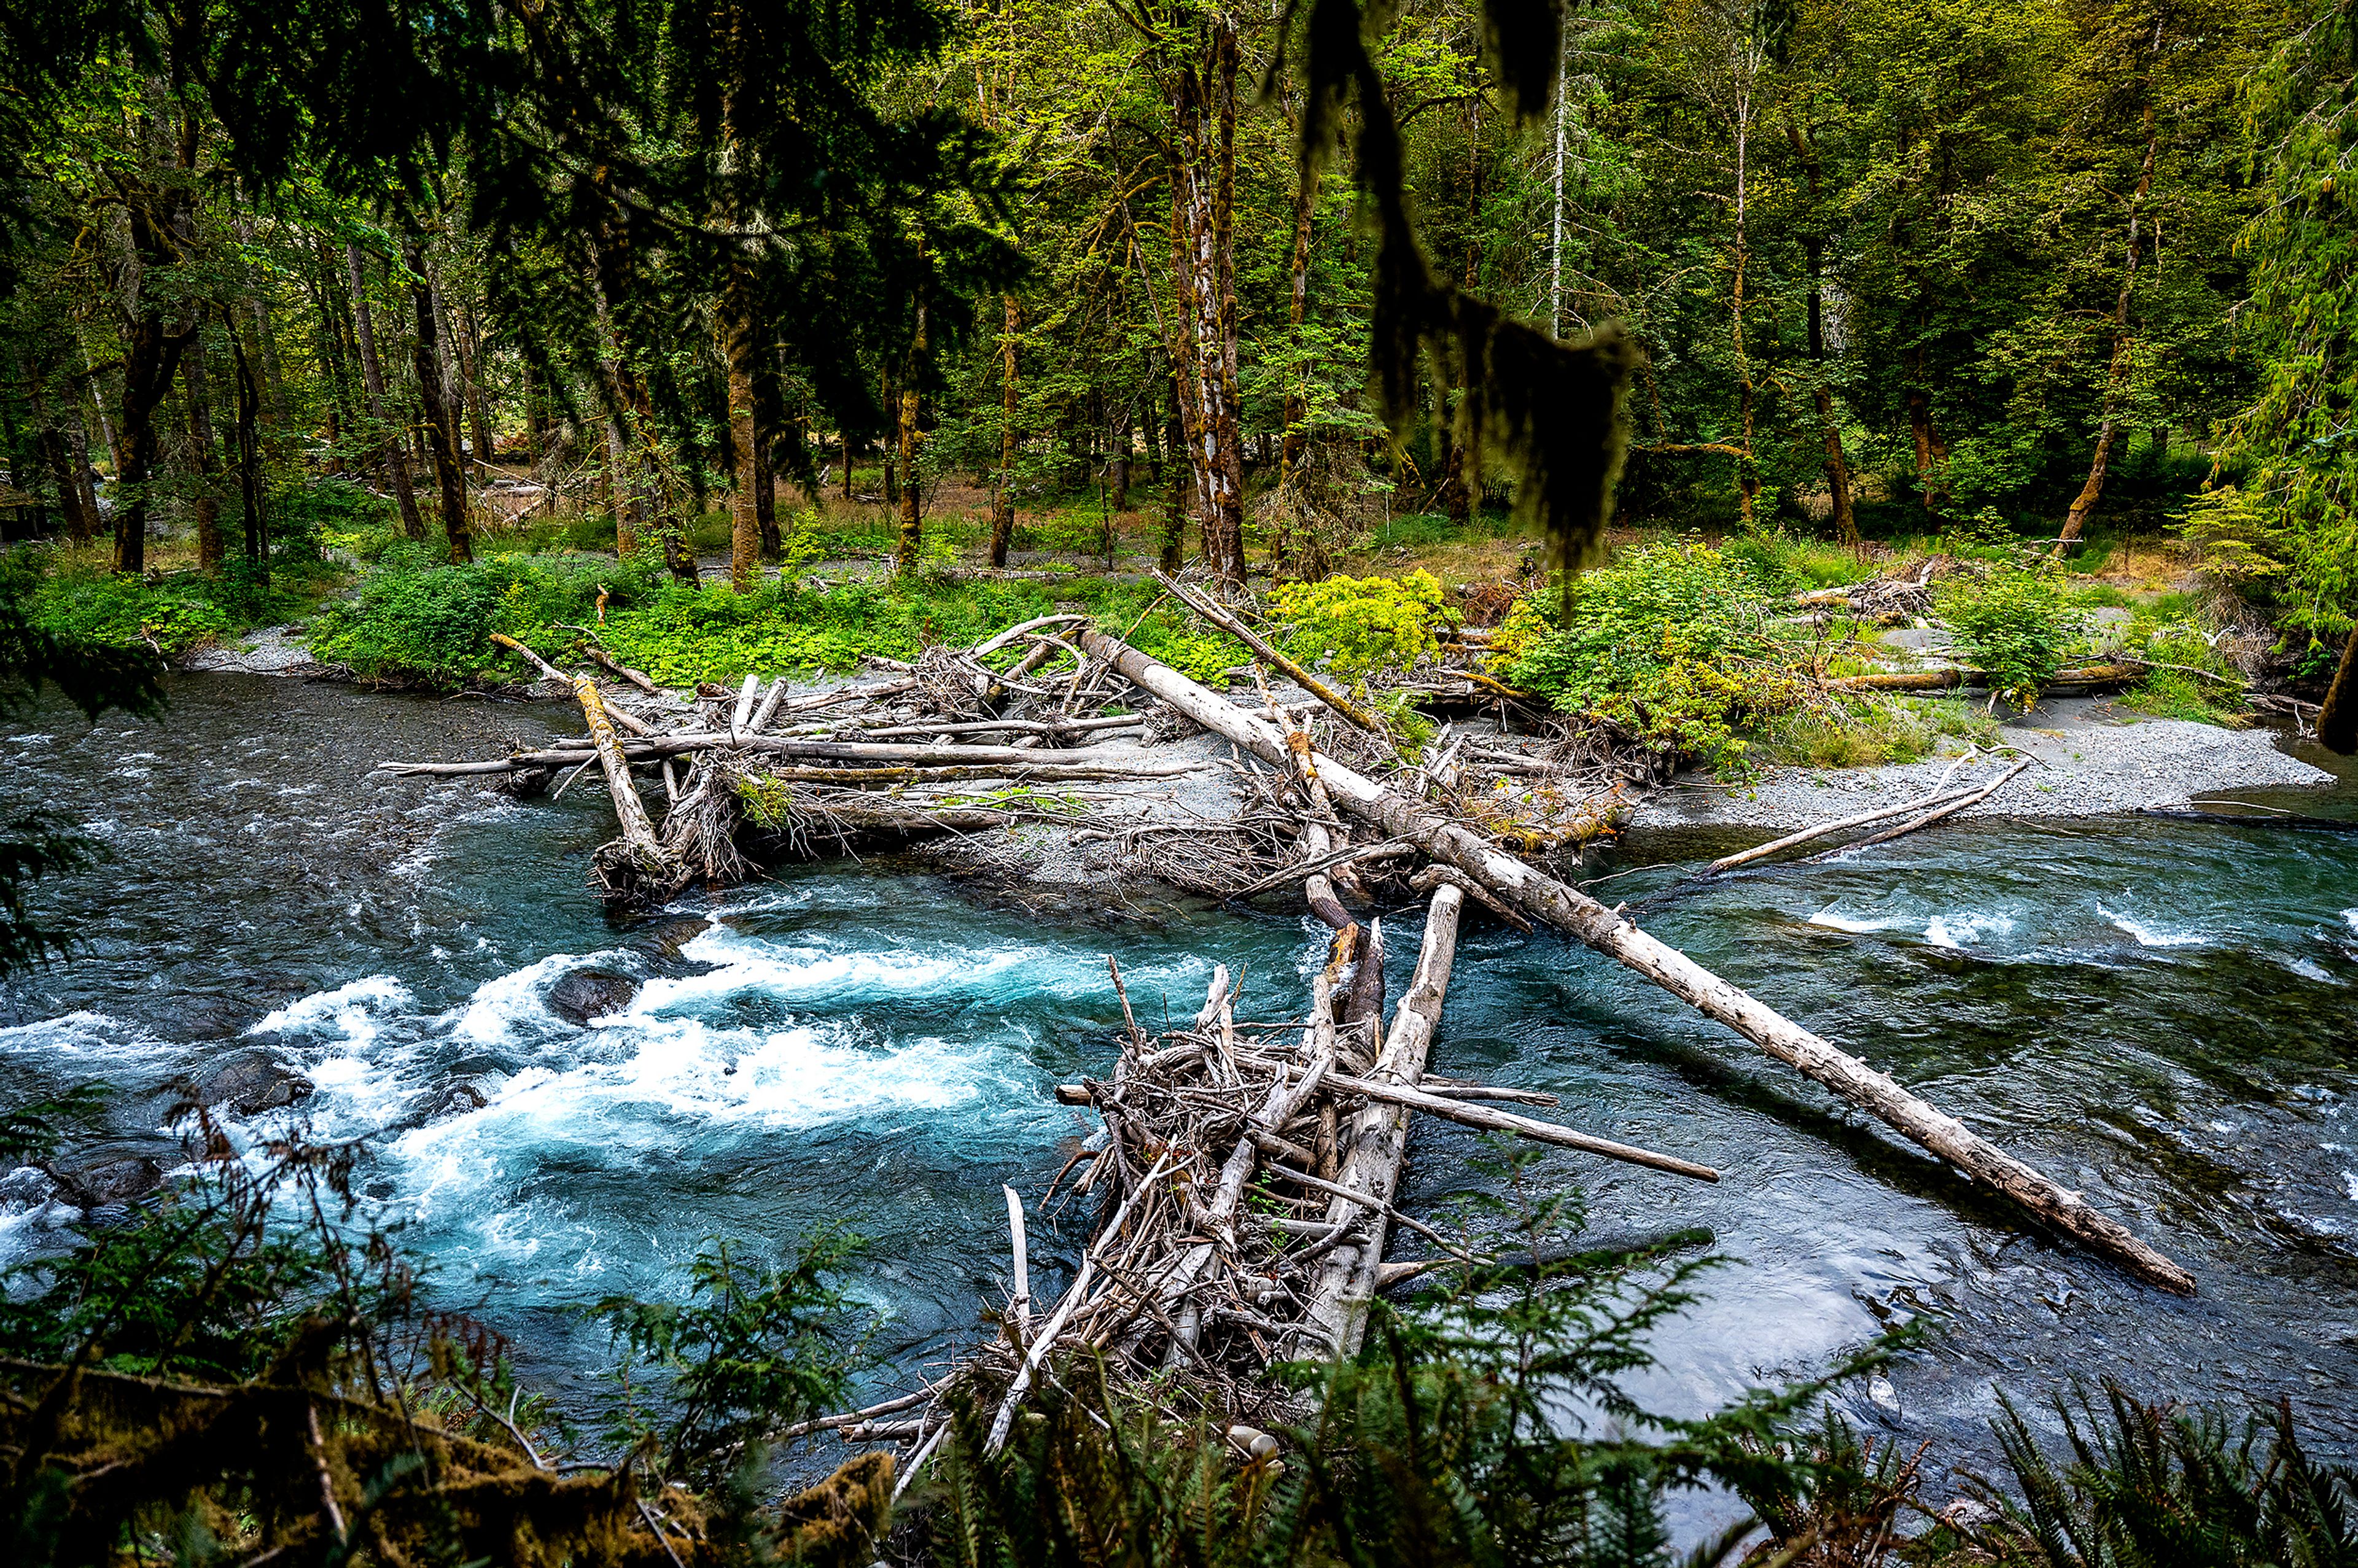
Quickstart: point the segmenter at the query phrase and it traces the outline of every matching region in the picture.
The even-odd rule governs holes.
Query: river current
[[[370,1212],[426,1260],[438,1303],[474,1311],[519,1346],[525,1375],[569,1400],[607,1364],[605,1337],[571,1310],[609,1294],[675,1295],[705,1238],[781,1247],[830,1221],[867,1237],[856,1292],[883,1314],[878,1385],[946,1357],[1006,1289],[1004,1182],[1035,1197],[1087,1126],[1052,1090],[1109,1060],[1118,1012],[1103,955],[1118,955],[1143,1023],[1192,1009],[1216,960],[1245,971],[1243,1017],[1295,1013],[1320,940],[1302,918],[1177,902],[1122,919],[1037,912],[882,860],[813,864],[673,912],[712,921],[670,956],[607,924],[583,888],[588,854],[610,829],[602,790],[518,805],[480,784],[372,776],[377,760],[477,754],[573,729],[555,706],[424,699],[240,676],[179,677],[160,724],[45,707],[11,727],[0,815],[46,804],[85,822],[114,859],[39,895],[82,939],[71,958],[0,989],[0,1098],[12,1104],[91,1078],[114,1087],[113,1144],[157,1151],[174,1084],[239,1051],[263,1051],[317,1085],[300,1111],[322,1136],[369,1139],[359,1178]],[[2025,1400],[2110,1373],[2155,1398],[2290,1400],[2326,1451],[2358,1455],[2358,835],[2125,818],[1952,825],[1822,866],[1736,876],[1650,910],[1647,926],[2089,1196],[2197,1274],[2201,1294],[2180,1301],[2024,1227],[1960,1178],[1611,963],[1555,938],[1469,926],[1433,1058],[1436,1071],[1555,1092],[1567,1124],[1717,1164],[1715,1187],[1551,1151],[1543,1180],[1584,1188],[1598,1230],[1707,1226],[1718,1238],[1703,1300],[1662,1331],[1642,1396],[1671,1413],[1697,1412],[1751,1385],[1814,1372],[1892,1323],[1922,1321],[1922,1346],[1844,1400],[1855,1418],[1956,1462],[1989,1464],[1996,1390]],[[1742,838],[1693,832],[1634,838],[1600,892],[1638,902]],[[1423,1213],[1477,1184],[1472,1136],[1420,1121],[1405,1202]],[[0,1192],[0,1264],[38,1255],[72,1221],[22,1173]],[[582,968],[640,979],[635,995],[582,1024],[549,1010],[551,988]],[[1074,1260],[1078,1214],[1033,1233],[1044,1295]],[[2265,798],[2321,816],[2358,816],[2358,786]],[[1415,957],[1415,910],[1387,919],[1395,998]]]

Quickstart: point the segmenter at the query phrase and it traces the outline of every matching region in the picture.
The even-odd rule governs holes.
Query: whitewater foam
[[[2099,903],[2095,906],[2097,913],[2117,929],[2134,938],[2140,946],[2149,948],[2165,948],[2208,946],[2209,939],[2198,933],[2170,931],[2115,912]]]
[[[277,1033],[329,1036],[352,1045],[365,1046],[378,1036],[386,1015],[410,1011],[416,1005],[413,994],[404,983],[393,975],[378,974],[353,980],[333,989],[307,996],[276,1010],[249,1028],[247,1034]]]
[[[2016,923],[2012,915],[1996,912],[1970,912],[1954,915],[1935,915],[1926,925],[1925,938],[1931,946],[1961,952],[1966,946],[1985,936],[2003,935],[2012,932]]]
[[[1910,929],[1916,925],[1918,917],[1906,914],[1874,917],[1843,915],[1832,905],[1810,916],[1808,924],[1854,934],[1866,934],[1898,929]]]

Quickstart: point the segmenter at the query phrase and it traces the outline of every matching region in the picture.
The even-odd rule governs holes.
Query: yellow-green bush
[[[1291,624],[1287,651],[1306,664],[1324,660],[1336,675],[1353,679],[1384,669],[1408,669],[1438,653],[1438,631],[1456,623],[1456,612],[1444,607],[1442,584],[1422,568],[1399,579],[1333,577],[1319,582],[1282,584],[1271,595],[1271,609],[1278,619]]]

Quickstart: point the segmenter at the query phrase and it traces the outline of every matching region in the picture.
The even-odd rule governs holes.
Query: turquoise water
[[[1051,1089],[1107,1062],[1119,1013],[1102,955],[1118,955],[1144,1022],[1193,1008],[1214,960],[1242,969],[1247,1016],[1293,1013],[1319,938],[1300,918],[1174,903],[1122,921],[1030,911],[881,860],[805,866],[684,910],[715,922],[666,964],[602,921],[581,880],[610,809],[599,792],[517,806],[473,784],[370,778],[379,757],[475,754],[564,727],[555,708],[432,701],[220,675],[181,680],[163,727],[51,712],[15,726],[0,809],[46,798],[87,819],[117,859],[47,899],[77,910],[89,946],[70,962],[0,990],[0,1082],[12,1100],[89,1076],[116,1085],[115,1141],[151,1146],[174,1080],[237,1048],[264,1048],[319,1086],[304,1110],[322,1134],[370,1139],[359,1182],[373,1215],[434,1263],[433,1292],[510,1334],[534,1378],[568,1397],[604,1365],[604,1341],[566,1309],[612,1292],[668,1293],[706,1236],[780,1243],[836,1220],[871,1238],[858,1292],[885,1314],[880,1381],[946,1356],[1005,1286],[1003,1182],[1036,1195],[1087,1127]],[[1848,1400],[1859,1419],[1983,1460],[1993,1396],[2112,1372],[2157,1395],[2289,1397],[2331,1448],[2358,1450],[2358,836],[2123,820],[1952,826],[1825,866],[1734,878],[1650,910],[1648,926],[2089,1195],[2198,1274],[2202,1294],[2181,1302],[2027,1230],[1952,1173],[1609,963],[1553,938],[1470,927],[1435,1054],[1437,1070],[1554,1091],[1566,1123],[1719,1165],[1715,1188],[1552,1152],[1544,1179],[1585,1187],[1599,1228],[1709,1226],[1725,1258],[1702,1303],[1665,1332],[1646,1392],[1667,1410],[1699,1410],[1751,1383],[1811,1372],[1893,1321],[1927,1320],[1926,1346]],[[1470,1136],[1420,1123],[1407,1201],[1428,1210],[1472,1184]],[[1737,838],[1697,833],[1633,842],[1618,865],[1674,862],[1601,890],[1638,902]],[[565,973],[595,966],[644,978],[629,1004],[579,1026],[544,1005]],[[59,1234],[22,1195],[0,1206],[0,1255],[26,1257]],[[1044,1292],[1071,1257],[1078,1216],[1033,1234]],[[1414,910],[1387,919],[1396,996],[1415,954]],[[461,1082],[487,1103],[425,1119]],[[2358,816],[2348,787],[2301,807]]]

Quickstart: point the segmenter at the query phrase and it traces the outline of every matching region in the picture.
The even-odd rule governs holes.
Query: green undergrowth
[[[865,654],[910,661],[936,643],[970,644],[1009,625],[1069,607],[1194,677],[1210,679],[1249,657],[1243,646],[1167,607],[1150,610],[1159,596],[1153,586],[1078,576],[1068,581],[954,583],[922,577],[820,589],[770,583],[741,596],[719,582],[693,589],[673,581],[646,555],[621,562],[603,555],[494,555],[466,566],[434,565],[413,546],[390,550],[353,596],[323,611],[313,626],[312,651],[321,661],[346,665],[364,678],[449,687],[517,676],[520,665],[491,641],[495,631],[515,637],[554,662],[574,655],[586,626],[614,656],[668,686],[852,670]],[[601,590],[608,600],[601,625],[597,602]]]
[[[1755,754],[1761,761],[1819,768],[1850,768],[1913,762],[1940,752],[1948,741],[1984,745],[1996,740],[1997,724],[1975,707],[1959,698],[1865,695],[1784,716],[1765,727]]]
[[[1288,653],[1305,663],[1323,664],[1336,675],[1355,679],[1384,670],[1407,670],[1439,653],[1439,633],[1457,623],[1460,615],[1444,605],[1443,586],[1431,573],[1419,568],[1398,578],[1335,576],[1314,583],[1285,583],[1274,589],[1270,599],[1271,614],[1288,626]]]
[[[1745,732],[1801,708],[1809,699],[1809,636],[1781,617],[1798,580],[1776,549],[1758,540],[1736,540],[1718,548],[1693,539],[1668,539],[1639,546],[1573,581],[1568,615],[1561,617],[1551,595],[1520,601],[1494,641],[1499,667],[1515,685],[1545,697],[1553,707],[1723,772],[1742,771],[1753,743]]]
[[[211,643],[227,641],[263,626],[282,624],[305,615],[344,579],[342,574],[312,562],[281,562],[266,579],[241,560],[233,560],[219,572],[177,571],[144,578],[117,575],[98,557],[56,557],[36,548],[14,553],[7,568],[34,579],[26,599],[36,628],[67,641],[115,647],[145,647],[175,658]]]

